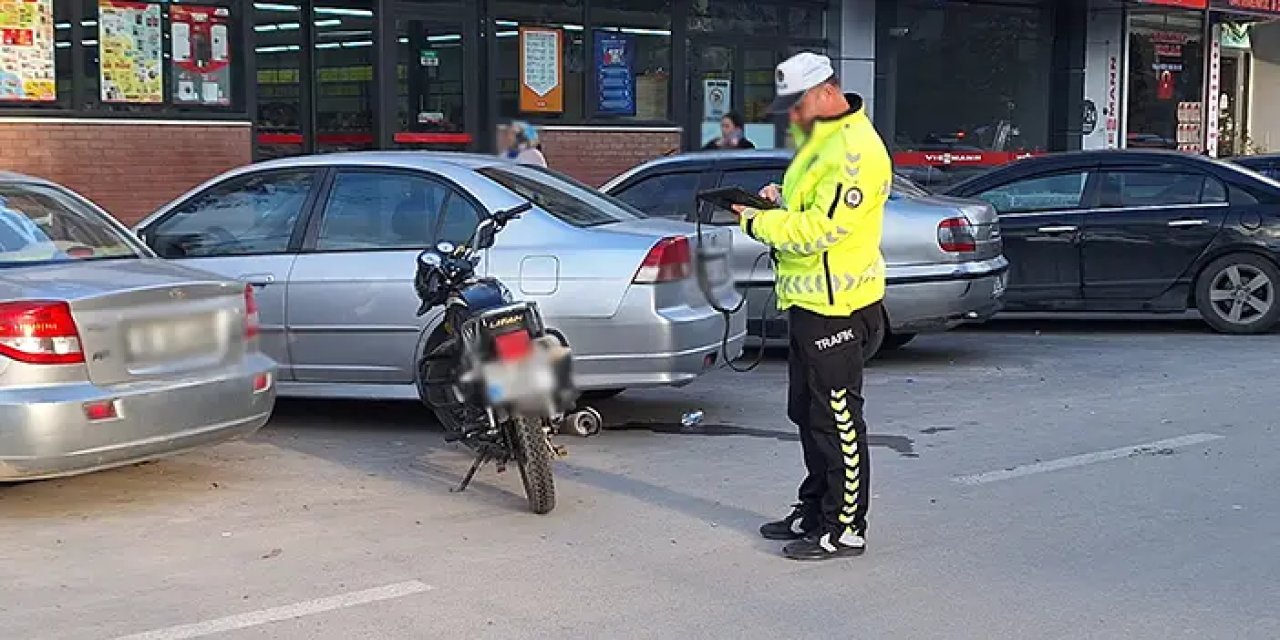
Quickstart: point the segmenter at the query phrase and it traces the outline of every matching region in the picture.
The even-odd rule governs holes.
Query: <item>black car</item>
[[[1010,271],[1004,306],[1007,311],[1181,312],[1194,307],[1215,330],[1228,333],[1258,333],[1271,329],[1280,315],[1277,287],[1280,281],[1280,184],[1226,162],[1195,155],[1153,150],[1117,150],[1068,153],[1023,159],[952,187],[948,194],[985,200],[997,209]]]
[[[1270,178],[1280,180],[1280,154],[1270,154],[1268,155],[1260,155],[1242,156],[1231,159],[1235,163],[1257,172]]]

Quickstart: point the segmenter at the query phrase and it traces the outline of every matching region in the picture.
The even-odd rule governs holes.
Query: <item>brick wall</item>
[[[544,154],[550,167],[574,177],[591,186],[599,186],[616,175],[641,163],[664,155],[673,149],[678,150],[682,143],[680,130],[664,130],[572,129],[557,129],[547,128],[539,131]]]
[[[228,169],[251,162],[251,130],[247,123],[180,123],[133,121],[124,122],[77,120],[0,119],[0,168],[49,179],[65,185],[93,200],[127,224],[135,222],[166,202],[202,181]]]

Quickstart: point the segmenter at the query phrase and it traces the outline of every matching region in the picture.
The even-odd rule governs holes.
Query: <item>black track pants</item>
[[[866,424],[863,418],[863,346],[869,335],[882,329],[883,317],[880,302],[845,317],[826,317],[796,307],[789,311],[790,344],[788,416],[799,428],[807,476],[799,487],[799,500],[804,505],[806,529],[820,523],[822,532],[838,536],[848,530],[857,535],[865,535],[870,496],[870,465]]]

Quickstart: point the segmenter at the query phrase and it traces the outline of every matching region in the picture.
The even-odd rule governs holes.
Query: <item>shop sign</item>
[[[0,101],[16,101],[39,102],[56,100],[54,25],[52,14],[52,0],[2,0],[0,4]]]
[[[164,87],[162,71],[162,42],[161,5],[117,0],[99,0],[100,61],[100,99],[108,103],[162,103],[164,99]]]
[[[635,50],[633,37],[627,34],[599,31],[594,32],[594,48],[596,75],[597,112],[601,114],[629,116],[636,116],[636,92],[634,72],[634,54]]]
[[[965,152],[943,151],[938,152],[922,151],[905,151],[893,154],[893,163],[900,166],[971,167],[976,166],[986,166],[990,167],[999,166],[1018,160],[1040,155],[1038,152],[1018,151],[983,151]]]
[[[437,50],[425,49],[420,51],[419,62],[421,67],[439,67],[439,59]]]
[[[229,9],[225,7],[190,5],[174,5],[170,7],[172,55],[172,66],[175,78],[174,101],[180,104],[227,105],[231,104],[231,54],[229,48]]]
[[[1213,30],[1209,52],[1209,72],[1207,98],[1207,113],[1205,149],[1210,157],[1217,157],[1219,148],[1219,126],[1220,110],[1218,106],[1218,101],[1221,90],[1221,47],[1220,40],[1221,26],[1216,26]]]
[[[1215,10],[1239,13],[1243,13],[1274,17],[1280,17],[1280,0],[1211,0],[1210,5]]]
[[[519,27],[520,70],[520,89],[519,106],[521,112],[550,113],[563,113],[563,78],[562,33],[559,29],[535,27]]]
[[[1108,58],[1108,67],[1106,105],[1105,111],[1107,144],[1107,148],[1118,148],[1119,124],[1119,89],[1120,77],[1118,57],[1113,55]]]

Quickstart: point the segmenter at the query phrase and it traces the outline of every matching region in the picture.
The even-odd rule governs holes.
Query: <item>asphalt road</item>
[[[783,416],[785,365],[775,357],[752,374],[719,373],[683,389],[635,392],[599,406],[614,429],[595,439],[564,439],[572,453],[558,468],[560,506],[548,517],[525,513],[517,472],[484,471],[468,493],[449,493],[469,463],[414,405],[282,402],[276,421],[252,440],[142,466],[59,481],[0,487],[0,638],[76,640],[464,638],[1167,638],[1280,639],[1280,462],[1276,455],[1276,383],[1280,336],[1230,337],[1210,335],[1193,322],[1132,324],[1008,322],[920,340],[878,362],[868,373],[874,492],[869,553],[861,558],[814,564],[788,562],[754,532],[761,521],[784,513],[800,477],[800,446]],[[694,408],[706,411],[701,429],[681,432],[680,414]]]

